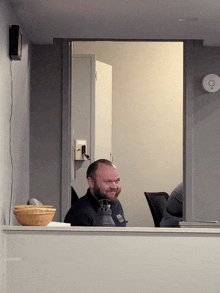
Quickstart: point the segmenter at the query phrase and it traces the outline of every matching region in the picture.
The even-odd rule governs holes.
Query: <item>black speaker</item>
[[[9,29],[9,55],[11,59],[16,60],[21,60],[22,52],[22,35],[19,29],[19,25],[12,25]]]

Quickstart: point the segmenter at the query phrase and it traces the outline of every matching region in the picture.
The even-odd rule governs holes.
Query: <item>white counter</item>
[[[219,293],[220,283],[219,273],[220,269],[220,229],[216,228],[143,228],[89,227],[40,227],[4,226],[3,231],[5,241],[7,269],[7,293],[61,293],[140,293],[178,293],[193,292],[191,293]]]
[[[26,231],[33,232],[49,232],[53,233],[55,231],[62,233],[62,232],[75,233],[95,233],[104,234],[108,233],[128,235],[134,235],[140,234],[138,235],[146,234],[146,236],[150,234],[158,234],[162,235],[165,234],[169,234],[173,235],[175,234],[179,235],[186,234],[192,235],[197,234],[195,235],[208,234],[220,234],[220,226],[213,227],[213,226],[205,228],[202,224],[197,227],[192,227],[191,229],[191,224],[183,228],[166,228],[144,227],[79,227],[75,226],[65,227],[59,226],[61,227],[49,226],[3,226],[3,230],[5,233],[16,232],[28,232]]]

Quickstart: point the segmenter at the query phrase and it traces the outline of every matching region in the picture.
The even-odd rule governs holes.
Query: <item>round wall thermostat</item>
[[[203,78],[202,83],[202,88],[207,92],[217,92],[220,88],[220,80],[219,76],[218,76],[215,74],[211,74],[207,75]]]

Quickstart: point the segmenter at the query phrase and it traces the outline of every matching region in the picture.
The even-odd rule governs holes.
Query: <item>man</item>
[[[99,159],[91,164],[88,168],[87,173],[87,180],[89,187],[85,196],[82,197],[71,207],[66,216],[64,222],[71,223],[71,226],[101,226],[103,222],[100,219],[102,212],[106,208],[102,208],[103,201],[108,203],[107,207],[108,213],[111,217],[112,225],[119,226],[126,226],[126,222],[123,211],[122,207],[118,199],[121,190],[119,173],[116,167],[109,161],[105,159]]]
[[[160,224],[160,227],[180,227],[179,222],[182,221],[183,221],[182,216],[182,211],[183,191],[183,183],[180,183],[172,192],[170,195],[168,200],[164,211],[163,218]]]

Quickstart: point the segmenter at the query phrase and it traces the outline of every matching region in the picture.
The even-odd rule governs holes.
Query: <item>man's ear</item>
[[[94,178],[93,180],[90,176],[89,178],[88,176],[87,181],[90,189],[91,187],[93,190],[94,186]]]

